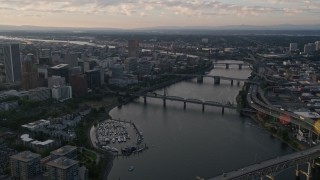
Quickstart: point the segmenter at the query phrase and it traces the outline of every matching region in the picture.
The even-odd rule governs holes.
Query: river
[[[271,136],[258,126],[250,119],[246,117],[241,117],[237,111],[233,110],[226,110],[223,116],[220,108],[206,106],[204,114],[200,105],[187,104],[186,110],[183,109],[183,103],[177,102],[167,101],[167,106],[163,109],[162,100],[156,99],[147,99],[147,105],[144,105],[142,97],[120,108],[114,108],[109,114],[114,118],[119,118],[133,121],[142,132],[145,138],[144,141],[150,148],[141,154],[128,157],[120,157],[115,159],[111,172],[108,178],[110,180],[178,180],[193,180],[198,176],[206,179],[233,170],[261,161],[293,152],[290,148]],[[213,78],[204,78],[203,84],[198,84],[195,79],[188,81],[184,81],[167,87],[167,95],[173,96],[177,96],[222,102],[235,102],[235,99],[241,87],[230,85],[230,81],[221,81],[221,85],[213,85]],[[218,75],[230,77],[247,78],[250,74],[250,70],[244,68],[240,70],[235,66],[227,70],[222,66],[211,71],[210,75]],[[134,171],[130,172],[127,169],[131,166],[135,166]],[[163,93],[162,89],[156,93]]]

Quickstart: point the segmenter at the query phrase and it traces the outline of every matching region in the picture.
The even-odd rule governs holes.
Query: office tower
[[[139,55],[139,41],[137,40],[128,40],[128,57],[138,57]]]
[[[49,49],[41,49],[39,53],[39,64],[42,65],[51,65],[52,63],[51,50]]]
[[[20,82],[21,80],[21,66],[20,51],[19,44],[0,44],[0,82],[3,83],[11,83]]]
[[[75,53],[67,53],[64,58],[64,63],[70,65],[67,67],[72,68],[78,66],[78,55]]]
[[[309,44],[305,44],[304,47],[304,53],[306,53],[306,54],[314,52],[316,49],[316,45],[313,43],[307,43]]]
[[[48,168],[49,174],[49,179],[54,180],[80,180],[79,173],[79,162],[65,157],[61,157],[59,158],[49,162],[46,164]]]
[[[319,51],[320,49],[320,41],[316,41],[315,43],[316,47],[316,51]]]
[[[85,74],[82,74],[78,75],[72,75],[70,79],[70,84],[72,87],[72,92],[75,97],[80,97],[85,96],[88,91],[87,79]]]
[[[117,79],[122,79],[123,77],[123,73],[124,69],[122,65],[118,64],[116,64],[111,68],[112,72],[112,78]]]
[[[22,88],[26,90],[33,89],[37,87],[38,87],[38,75],[36,65],[37,61],[34,55],[33,54],[29,54],[25,56],[22,62]]]
[[[41,169],[40,164],[41,156],[38,154],[33,153],[29,151],[26,151],[19,153],[10,157],[11,174],[12,178],[13,179],[20,180],[24,180],[31,179],[34,177],[35,177],[41,173]]]
[[[127,58],[125,61],[125,68],[128,73],[135,73],[137,71],[138,65],[138,59],[133,57],[129,57],[131,58]]]
[[[298,48],[298,44],[296,43],[290,43],[290,45],[289,50],[292,51],[296,51]]]
[[[94,89],[92,88],[97,88],[101,86],[101,81],[100,77],[101,79],[100,71],[98,70],[90,70],[86,72],[85,73],[87,77],[87,83],[89,88]]]
[[[49,77],[54,76],[60,76],[65,78],[66,83],[69,83],[69,71],[68,64],[60,64],[49,68],[48,71]]]

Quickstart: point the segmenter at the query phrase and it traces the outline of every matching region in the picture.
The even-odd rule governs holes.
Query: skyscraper
[[[139,57],[139,41],[137,40],[128,40],[128,57]]]
[[[9,83],[20,82],[21,80],[21,66],[20,51],[19,44],[0,44],[0,82],[3,83]]]
[[[35,66],[35,65],[37,61],[34,55],[33,54],[30,54],[26,55],[22,62],[22,88],[26,90],[33,89],[37,87],[38,86],[37,79],[38,79],[37,76],[38,76],[36,67]]]
[[[290,45],[289,50],[292,51],[296,51],[298,48],[298,44],[296,43],[290,43]]]

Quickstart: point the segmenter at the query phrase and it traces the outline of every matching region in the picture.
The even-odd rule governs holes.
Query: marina
[[[95,129],[96,139],[96,145],[102,149],[108,151],[112,152],[114,155],[119,156],[123,155],[124,156],[128,156],[133,154],[140,153],[148,148],[146,144],[142,145],[143,139],[144,139],[141,131],[139,131],[135,124],[130,121],[112,119],[108,119],[96,125]]]

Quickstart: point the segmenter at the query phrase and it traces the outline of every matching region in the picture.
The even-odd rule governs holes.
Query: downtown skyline
[[[203,1],[197,0],[186,1],[176,0],[139,0],[135,1],[131,0],[59,0],[55,1],[45,0],[13,0],[15,1],[0,0],[0,24],[5,25],[26,25],[39,26],[62,27],[88,27],[111,28],[121,28],[125,29],[170,26],[203,26],[212,27],[234,25],[245,25],[264,26],[282,24],[319,24],[320,3],[316,0],[240,0],[236,1],[232,0],[207,0]]]

